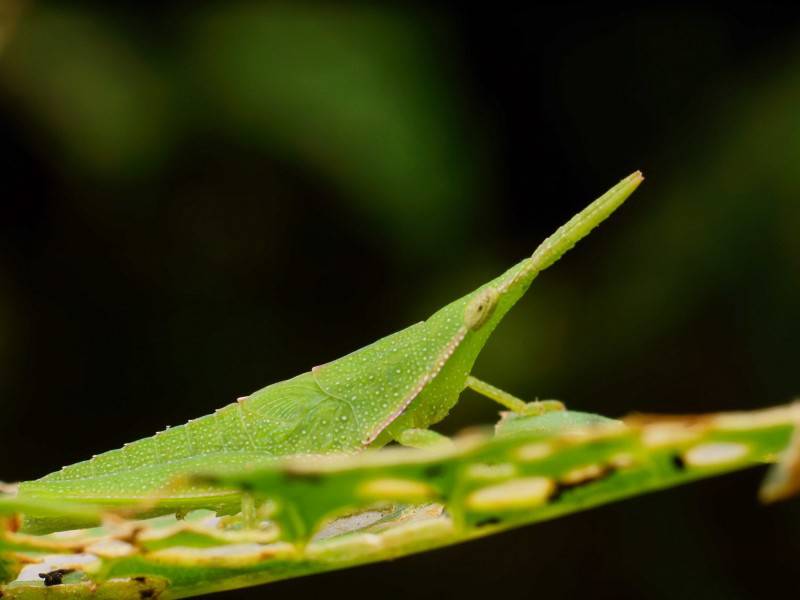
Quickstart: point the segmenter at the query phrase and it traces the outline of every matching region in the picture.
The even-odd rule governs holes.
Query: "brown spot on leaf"
[[[22,521],[20,514],[14,514],[8,521],[8,530],[14,533],[18,532],[21,527]]]
[[[556,488],[550,499],[551,502],[556,502],[561,499],[564,494],[573,490],[590,485],[603,480],[607,478],[615,472],[614,468],[608,466],[599,468],[590,475],[587,470],[586,477],[562,480],[557,483]]]
[[[443,465],[435,464],[425,468],[424,473],[425,478],[430,479],[434,479],[439,477],[443,475],[444,470],[442,466]]]
[[[143,526],[138,525],[132,527],[127,531],[115,537],[118,540],[127,543],[133,546],[139,546],[139,536],[147,529]]]
[[[317,485],[322,482],[322,477],[319,473],[306,472],[301,470],[291,469],[285,469],[284,476],[288,481],[301,482]]]
[[[75,569],[67,569],[61,568],[45,573],[40,573],[38,576],[44,580],[44,585],[48,587],[61,584],[64,576],[75,571]]]
[[[502,518],[495,516],[482,519],[476,522],[475,525],[478,528],[482,528],[484,527],[498,525],[502,523]]]

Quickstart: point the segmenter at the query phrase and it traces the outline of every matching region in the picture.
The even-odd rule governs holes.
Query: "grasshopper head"
[[[437,340],[438,353],[432,355],[434,367],[429,371],[425,386],[421,388],[419,400],[409,407],[405,421],[397,423],[397,429],[407,424],[417,427],[424,427],[443,418],[456,401],[477,357],[495,328],[508,312],[526,292],[537,275],[556,261],[619,207],[644,179],[637,171],[623,180],[575,216],[538,246],[533,254],[515,265],[498,277],[438,311],[423,323],[424,338]]]
[[[524,294],[538,273],[553,263],[615,210],[641,182],[642,176],[637,172],[625,179],[559,229],[539,246],[534,253],[495,279],[437,311],[431,317],[337,360],[314,369],[315,381],[324,392],[357,408],[363,444],[381,445],[411,427],[424,428],[444,418],[458,399],[478,355],[494,329],[505,315]]]

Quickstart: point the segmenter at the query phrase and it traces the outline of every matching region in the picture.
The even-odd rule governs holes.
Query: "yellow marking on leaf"
[[[122,540],[108,539],[103,539],[86,546],[85,551],[99,558],[110,559],[120,558],[134,554],[138,551],[134,546]]]
[[[715,429],[733,431],[738,430],[747,431],[752,429],[773,426],[779,426],[791,421],[800,422],[800,401],[796,401],[788,406],[781,406],[750,412],[740,412],[720,413],[712,417],[711,422]]]
[[[632,454],[623,452],[623,453],[616,454],[609,459],[609,463],[615,468],[622,469],[632,467],[636,462],[634,457]]]
[[[449,517],[441,516],[430,519],[410,522],[401,526],[387,530],[380,535],[385,547],[400,547],[412,540],[416,543],[421,543],[427,540],[434,540],[442,538],[455,532],[455,528],[452,521]]]
[[[561,482],[567,485],[575,485],[601,477],[605,473],[606,469],[602,465],[596,464],[590,464],[588,465],[572,469],[562,476]]]
[[[295,545],[283,542],[266,545],[250,543],[204,548],[176,547],[148,553],[148,560],[156,563],[194,567],[241,568],[255,565],[264,560],[279,558],[289,559],[297,556],[298,550]]]
[[[534,462],[542,459],[548,456],[552,453],[553,449],[550,444],[543,442],[537,442],[524,445],[517,449],[516,456],[520,461],[527,462]]]
[[[466,506],[472,510],[482,512],[531,508],[545,503],[556,487],[551,479],[543,477],[526,477],[483,488],[473,492],[466,498]]]
[[[275,526],[265,529],[255,528],[247,528],[240,530],[229,530],[217,529],[201,523],[185,522],[179,522],[174,525],[157,529],[146,530],[139,534],[136,539],[137,544],[146,548],[153,545],[164,542],[182,535],[188,536],[193,535],[202,540],[209,546],[216,544],[221,545],[235,543],[252,543],[267,544],[277,540],[279,533]]]
[[[648,425],[643,432],[643,441],[646,446],[652,448],[687,443],[695,440],[699,436],[699,432],[681,423],[674,422],[670,423],[663,423]]]
[[[305,548],[304,558],[309,560],[334,562],[338,561],[347,562],[365,554],[371,554],[381,549],[381,536],[373,533],[359,533],[351,535],[328,538],[314,542]]]
[[[512,477],[516,474],[516,467],[512,464],[508,463],[496,464],[498,465],[478,464],[470,465],[467,470],[467,476],[472,479],[481,480],[487,480],[508,479]]]
[[[360,498],[379,500],[408,501],[408,502],[429,500],[437,496],[434,488],[427,484],[414,480],[395,478],[381,478],[367,481],[359,486],[357,493]]]
[[[714,442],[699,445],[692,448],[685,453],[683,457],[687,465],[698,467],[713,466],[733,462],[742,458],[748,454],[749,448],[744,444],[728,442]]]

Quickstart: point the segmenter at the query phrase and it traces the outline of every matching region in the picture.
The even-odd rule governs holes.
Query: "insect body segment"
[[[191,485],[176,486],[176,476],[213,467],[239,468],[266,457],[355,452],[368,445],[379,446],[393,440],[406,440],[415,445],[438,442],[418,432],[403,435],[408,429],[425,430],[446,416],[468,384],[505,406],[535,414],[543,405],[532,407],[504,392],[470,377],[474,362],[496,326],[522,296],[536,276],[621,205],[643,179],[638,171],[619,183],[553,234],[530,256],[485,285],[440,309],[426,320],[381,339],[361,349],[291,379],[270,385],[209,415],[69,467],[20,487],[20,496],[72,498],[97,502],[145,499],[154,500],[152,515],[202,507],[233,511],[230,494]]]

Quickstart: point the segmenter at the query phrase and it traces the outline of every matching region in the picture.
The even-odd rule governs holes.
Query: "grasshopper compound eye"
[[[496,305],[499,295],[496,289],[492,287],[487,287],[472,299],[465,309],[465,323],[468,328],[473,331],[479,329],[491,315]]]

